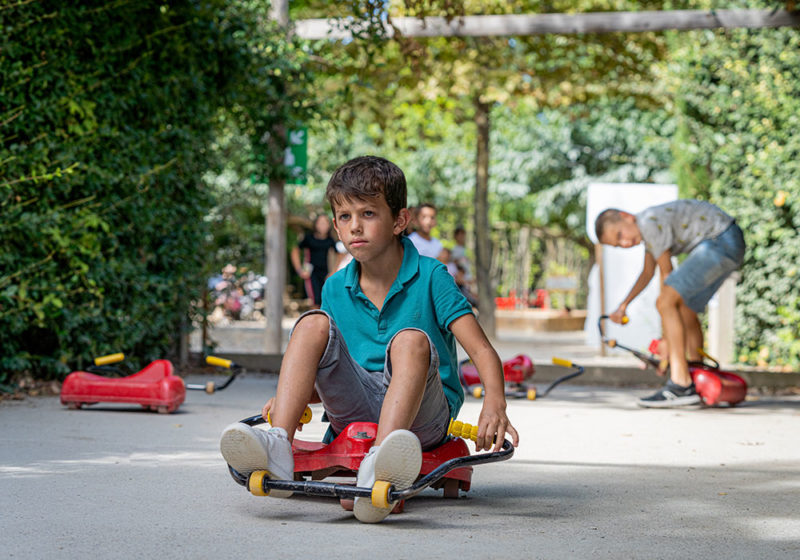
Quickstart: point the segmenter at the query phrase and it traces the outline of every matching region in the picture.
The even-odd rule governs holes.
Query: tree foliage
[[[291,45],[278,30],[265,24],[266,1],[231,3],[220,0],[161,2],[120,2],[105,0],[75,3],[38,0],[2,3],[0,15],[0,207],[0,372],[31,371],[40,375],[59,375],[99,354],[123,350],[142,359],[166,355],[175,350],[191,303],[203,287],[203,245],[208,231],[202,218],[214,202],[202,182],[202,173],[218,164],[212,141],[221,126],[234,126],[261,139],[272,123],[302,109],[290,92],[299,73]],[[276,172],[266,160],[260,171],[264,177]]]
[[[744,231],[747,248],[741,281],[737,290],[736,338],[741,360],[752,363],[800,366],[800,255],[800,213],[797,206],[800,195],[800,141],[796,133],[800,122],[800,33],[796,28],[693,33],[690,41],[683,37],[676,52],[674,83],[681,114],[680,134],[676,136],[675,151],[683,195],[709,199],[733,215]]]

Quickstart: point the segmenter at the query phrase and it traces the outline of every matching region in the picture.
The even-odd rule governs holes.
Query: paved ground
[[[508,410],[523,439],[511,461],[475,467],[472,492],[457,500],[445,500],[431,490],[408,502],[405,512],[375,526],[363,526],[331,500],[255,498],[232,481],[218,452],[218,436],[226,423],[253,414],[274,391],[276,376],[249,374],[214,396],[191,392],[178,414],[160,415],[125,406],[99,405],[79,411],[67,411],[54,397],[0,403],[0,557],[9,558],[378,558],[725,558],[795,559],[800,557],[800,397],[765,398],[725,410],[659,411],[637,409],[631,400],[642,391],[561,386],[544,400],[511,402]],[[475,422],[480,402],[469,397],[460,419]],[[321,436],[322,425],[315,421],[302,435],[309,439]]]

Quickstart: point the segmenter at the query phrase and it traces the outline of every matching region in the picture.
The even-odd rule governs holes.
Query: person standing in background
[[[290,256],[291,262],[296,272],[304,281],[307,295],[312,301],[312,308],[317,309],[321,306],[322,287],[329,274],[328,260],[330,251],[336,249],[336,243],[331,234],[331,222],[327,215],[319,214],[313,222],[313,230],[305,235],[300,241],[297,246],[292,248]],[[304,253],[304,258],[301,263],[301,249]]]
[[[443,246],[440,240],[432,235],[432,231],[435,227],[437,222],[436,220],[437,212],[435,206],[429,203],[423,203],[418,206],[416,217],[416,230],[408,236],[421,256],[432,257],[430,258],[439,259],[443,249]]]

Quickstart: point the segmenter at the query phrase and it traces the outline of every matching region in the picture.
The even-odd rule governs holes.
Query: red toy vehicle
[[[210,364],[233,369],[233,375],[221,386],[216,388],[213,382],[202,385],[186,385],[181,378],[173,374],[173,366],[170,361],[161,359],[154,361],[137,373],[123,377],[108,377],[100,374],[119,374],[120,370],[108,366],[124,360],[124,354],[117,353],[95,359],[95,366],[89,367],[90,371],[76,371],[68,375],[62,386],[60,399],[62,403],[72,409],[79,409],[83,406],[102,402],[139,404],[145,408],[163,413],[175,412],[185,399],[186,390],[203,390],[209,393],[224,389],[231,383],[241,369],[231,361],[209,356],[206,361]]]
[[[526,398],[533,401],[536,397],[536,390],[534,386],[525,382],[536,372],[532,361],[527,355],[521,354],[503,362],[503,369],[505,385],[505,393],[507,397]],[[482,398],[484,390],[476,368],[470,358],[459,363],[459,375],[461,383],[465,390],[477,398]]]
[[[256,471],[247,476],[239,473],[229,465],[229,470],[235,481],[257,496],[267,496],[272,488],[312,496],[338,497],[344,509],[352,509],[353,500],[357,497],[370,497],[374,505],[382,507],[399,500],[393,511],[402,512],[403,502],[429,487],[442,488],[445,497],[457,498],[460,490],[469,491],[473,465],[506,460],[513,455],[514,449],[510,442],[505,441],[501,451],[471,455],[463,439],[450,438],[437,448],[423,453],[420,477],[410,488],[398,489],[383,481],[376,481],[374,488],[364,488],[345,483],[321,482],[326,477],[346,477],[355,479],[360,463],[374,442],[378,425],[370,422],[356,422],[349,425],[330,443],[302,441],[295,438],[293,445],[295,465],[294,481],[271,480],[265,471]],[[449,434],[454,436],[475,439],[477,428],[460,422],[451,422]],[[240,421],[252,426],[265,422],[262,416],[258,415]],[[311,418],[309,408],[301,422],[306,422]]]
[[[535,374],[534,365],[530,358],[523,353],[503,362],[503,367],[505,386],[505,393],[506,397],[523,398],[533,400],[547,396],[553,388],[565,381],[583,374],[584,368],[575,365],[565,360],[554,358],[553,362],[557,365],[576,368],[574,372],[560,377],[551,383],[542,393],[538,393],[534,385],[525,382]],[[468,359],[460,362],[459,378],[464,389],[476,398],[481,398],[484,394],[484,389],[480,382],[480,378],[476,368],[472,361]]]
[[[713,363],[689,361],[689,371],[697,391],[706,405],[713,406],[725,403],[731,407],[746,399],[747,383],[743,378],[733,373],[721,370],[718,362],[701,351],[702,355]],[[603,342],[612,348],[620,348],[631,353],[648,365],[658,369],[663,367],[662,361],[655,357],[660,340],[654,340],[650,346],[650,355],[619,344],[616,340],[605,337],[602,325],[603,320],[608,319],[608,315],[603,315],[598,320],[598,328]],[[627,323],[627,316],[623,320],[623,324]]]

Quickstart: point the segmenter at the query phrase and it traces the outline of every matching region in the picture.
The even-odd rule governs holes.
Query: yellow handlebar
[[[552,357],[552,363],[555,365],[566,367],[571,367],[574,365],[571,361],[564,359],[556,357]]]
[[[300,422],[302,424],[306,424],[310,422],[312,418],[312,413],[311,408],[307,406],[304,411],[301,417]],[[269,412],[267,414],[267,422],[272,424],[271,420],[271,416]]]
[[[623,325],[627,324],[629,321],[629,317],[626,315],[622,317],[622,321],[621,321]]]
[[[115,353],[95,358],[94,361],[95,365],[100,366],[116,363],[124,360],[124,353]]]
[[[478,426],[472,426],[472,425],[451,419],[448,429],[448,434],[453,436],[471,440],[472,442],[477,440]]]
[[[210,365],[217,366],[225,368],[231,368],[232,364],[233,364],[232,360],[220,358],[215,356],[207,356],[206,359],[206,363]]]
[[[701,356],[718,363],[720,361],[710,355],[701,348],[697,348],[698,352]]]

